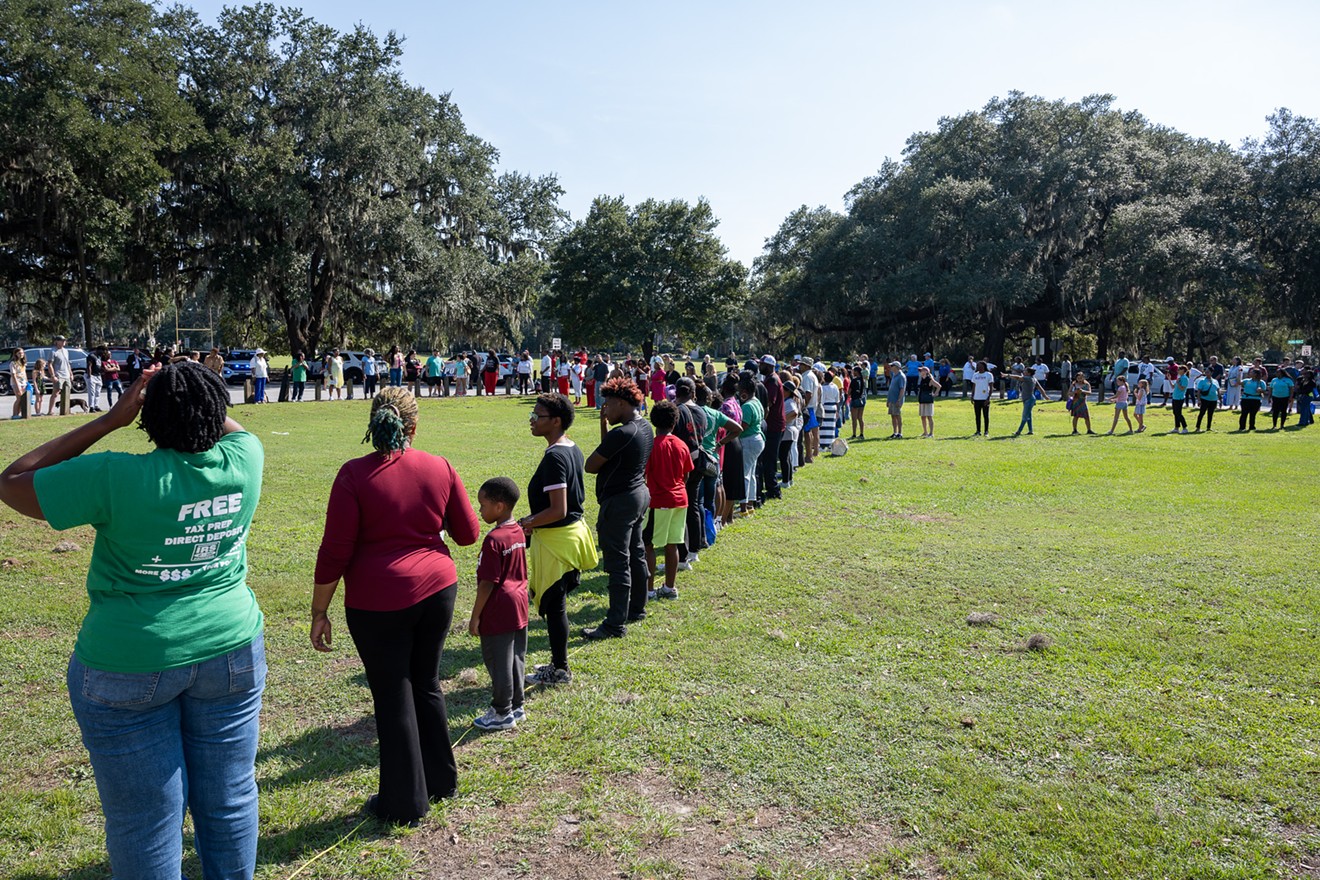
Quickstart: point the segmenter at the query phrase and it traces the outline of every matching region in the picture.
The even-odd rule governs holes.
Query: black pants
[[[364,375],[364,379],[363,392],[365,397],[371,397],[376,393],[378,376],[374,373],[369,375]]]
[[[701,495],[700,491],[703,475],[694,468],[685,478],[685,487],[688,498],[688,503],[685,522],[685,543],[682,558],[686,559],[707,546],[705,542],[704,515],[702,512]]]
[[[1175,426],[1175,430],[1188,428],[1188,423],[1183,415],[1184,399],[1173,399],[1172,406]]]
[[[548,638],[551,655],[551,662],[555,669],[568,670],[567,647],[569,631],[569,622],[566,609],[566,600],[568,593],[580,586],[580,572],[575,570],[567,573],[541,595],[538,614],[546,620]]]
[[[1286,421],[1288,413],[1289,397],[1272,397],[1271,415],[1272,423],[1272,427],[1280,427],[1286,425]]]
[[[518,374],[518,385],[519,393],[525,395],[529,392],[529,387],[531,382],[531,378],[530,374],[519,372]]]
[[[292,399],[296,401],[302,401],[305,389],[305,382],[294,381],[292,384]]]
[[[518,630],[480,637],[482,657],[492,682],[492,694],[491,705],[498,714],[505,715],[523,706],[527,629],[524,627]]]
[[[1202,399],[1200,403],[1196,427],[1198,431],[1201,429],[1202,418],[1204,417],[1206,421],[1206,430],[1212,430],[1213,415],[1217,407],[1217,402],[1208,400]]]
[[[989,414],[990,416],[990,402],[988,398],[984,400],[973,400],[973,404],[976,423],[976,429],[977,433],[984,433],[988,434],[990,425]],[[984,428],[981,426],[984,422]]]
[[[1241,407],[1239,419],[1239,430],[1256,430],[1256,417],[1261,407],[1261,401],[1258,399],[1251,399],[1243,398],[1241,401]]]
[[[785,434],[784,439],[781,440],[778,453],[780,470],[783,482],[788,483],[792,482],[794,470],[794,464],[795,442]]]
[[[451,795],[456,787],[456,766],[451,744],[445,701],[438,677],[440,657],[451,624],[457,588],[453,584],[410,607],[396,611],[370,611],[346,608],[346,623],[364,667],[372,695],[377,727],[380,765],[378,813],[384,818],[410,822],[427,814],[430,800]]]
[[[779,449],[784,431],[772,431],[767,427],[765,431],[765,446],[761,453],[758,463],[763,500],[780,498],[781,494],[776,476],[778,468]]]
[[[643,615],[645,611],[649,566],[647,562],[643,534],[650,494],[643,488],[614,495],[600,502],[597,528],[604,569],[609,577],[609,609],[602,625],[608,631],[625,634],[627,618]]]

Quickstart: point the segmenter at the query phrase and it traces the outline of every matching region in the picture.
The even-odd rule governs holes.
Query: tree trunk
[[[653,332],[647,336],[643,342],[642,349],[644,357],[648,364],[654,352],[654,334]]]
[[[997,304],[991,304],[986,319],[986,330],[984,350],[984,356],[992,363],[1003,366],[1006,332],[1003,314]]]
[[[82,344],[85,349],[91,350],[93,344],[92,340],[90,306],[90,294],[88,285],[85,280],[79,286],[79,305],[81,313],[82,333],[83,337]]]

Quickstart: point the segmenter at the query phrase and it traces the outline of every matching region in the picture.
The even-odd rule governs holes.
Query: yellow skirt
[[[529,581],[530,607],[534,610],[539,608],[541,595],[567,573],[574,570],[587,571],[594,569],[599,561],[599,554],[591,531],[582,519],[561,527],[537,529],[533,531],[529,549]]]

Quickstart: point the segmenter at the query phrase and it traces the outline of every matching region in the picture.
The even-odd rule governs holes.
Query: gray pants
[[[603,566],[609,577],[609,609],[602,625],[606,630],[621,634],[625,632],[628,618],[644,615],[649,567],[646,558],[643,534],[650,494],[644,488],[615,495],[600,502],[597,526]]]
[[[480,637],[482,656],[492,682],[492,696],[491,705],[498,714],[507,715],[514,709],[522,707],[524,700],[525,659],[527,640],[527,628],[494,635],[484,635]]]

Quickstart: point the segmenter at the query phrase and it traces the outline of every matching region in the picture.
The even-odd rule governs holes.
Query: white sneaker
[[[476,728],[483,730],[505,730],[514,728],[516,724],[514,713],[498,714],[492,706],[481,716],[474,719],[473,724]]]

